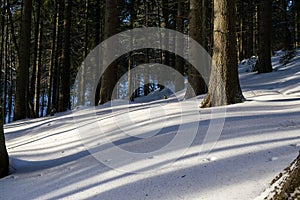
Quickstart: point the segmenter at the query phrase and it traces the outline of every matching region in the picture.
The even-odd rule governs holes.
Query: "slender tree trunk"
[[[259,14],[260,14],[259,27],[259,51],[258,60],[256,68],[258,69],[258,73],[265,73],[272,72],[271,55],[271,32],[272,28],[271,15],[271,1],[269,0],[262,0],[260,5],[260,9]]]
[[[89,0],[85,0],[85,26],[84,43],[84,54],[83,56],[85,59],[88,54],[89,29]],[[78,105],[84,105],[85,103],[85,79],[84,81],[85,73],[85,67],[86,66],[82,65],[83,72],[82,74],[81,81],[79,84]]]
[[[196,0],[190,0],[190,13],[189,30],[189,34],[191,38],[192,38],[200,44],[202,44],[203,37],[202,32],[202,1]],[[190,66],[189,65],[188,72],[188,81],[191,87],[187,87],[187,92],[186,90],[185,98],[191,98],[195,96],[196,95],[204,94],[206,91],[206,85],[203,78],[196,69]],[[198,55],[197,49],[193,49],[195,50],[192,50],[193,55],[190,55],[192,59]]]
[[[214,11],[215,15],[214,20],[214,42],[213,63],[209,86],[208,93],[203,101],[201,106],[204,107],[219,106],[243,102],[243,97],[239,82],[238,74],[237,51],[236,43],[235,26],[235,0],[214,0]]]
[[[0,59],[0,70],[3,71],[5,70],[6,63],[5,62],[7,56],[5,54],[6,45],[7,34],[5,34],[7,29],[6,15],[6,9],[4,8],[2,11],[1,26],[1,34],[2,32],[1,36]],[[1,104],[5,101],[2,101],[2,95],[3,91],[1,90],[0,89],[1,95],[0,100],[1,102],[0,106],[3,106],[4,108],[4,104]],[[3,85],[5,81],[6,80],[1,79],[0,83]],[[5,4],[3,6],[5,7]]]
[[[10,68],[10,80],[9,93],[9,97],[8,110],[9,108],[8,113],[8,123],[11,122],[12,111],[13,107],[13,80],[14,82],[13,77],[13,70],[11,66]]]
[[[248,15],[247,28],[246,27],[247,41],[245,57],[248,58],[249,58],[254,55],[253,46],[253,34],[254,28],[253,30],[254,22],[254,9],[253,2],[252,0],[248,0],[248,12],[247,10]]]
[[[34,100],[35,98],[34,105],[34,109],[36,117],[39,117],[40,98],[40,84],[41,76],[42,58],[43,48],[42,44],[43,40],[43,22],[41,22],[40,33],[39,32],[38,49],[38,57],[36,69],[36,74],[35,89],[35,93]]]
[[[48,95],[47,110],[47,114],[50,114],[53,104],[52,106],[53,98],[52,96],[54,88],[53,83],[55,59],[56,43],[57,38],[58,22],[58,10],[59,6],[58,5],[58,1],[55,2],[55,7],[56,9],[55,14],[53,18],[53,32],[51,48],[51,60],[50,67],[48,75]]]
[[[100,102],[98,103],[102,104],[111,100],[114,87],[117,82],[117,67],[115,62],[114,61],[106,70],[103,74],[101,82],[100,97]],[[104,39],[106,39],[113,35],[117,33],[118,17],[117,4],[117,0],[106,0],[105,19]],[[104,63],[105,61],[106,56],[105,54],[107,53],[105,50],[104,54]]]
[[[183,89],[184,89],[184,60],[180,56],[176,55],[176,69],[179,73],[176,75],[175,80],[175,91],[179,91]],[[184,1],[182,0],[178,0],[177,15],[176,24],[176,28],[178,32],[183,33],[184,29],[183,17],[183,13]],[[183,39],[178,38],[176,41],[176,45],[177,51],[181,51],[182,55],[183,53],[184,45],[184,41],[181,40]]]
[[[284,24],[283,29],[284,27],[283,34],[283,49],[287,50],[291,50],[293,49],[292,36],[291,38],[292,33],[289,30],[290,23],[289,22],[287,10],[287,1],[285,0],[281,0],[281,9],[283,14]]]
[[[99,45],[103,38],[102,37],[102,17],[103,19],[101,12],[101,3],[100,1],[96,1],[95,4],[95,19],[94,17],[95,25],[95,34],[94,39],[95,37],[95,42],[94,46],[95,46]],[[100,92],[102,79],[101,76],[95,92],[95,105],[98,105],[100,101]],[[97,76],[96,78],[94,74],[93,79],[96,80],[99,78]],[[98,61],[95,63],[100,63],[100,60],[96,60]],[[96,51],[98,51],[99,50],[97,48]],[[98,52],[98,53],[96,55],[100,53]],[[100,58],[95,58],[98,59],[99,59]]]
[[[8,15],[9,19],[9,22],[11,26],[10,25],[11,31],[10,29],[12,37],[15,48],[18,56],[19,56],[19,47],[18,45],[16,36],[15,31],[13,20],[12,14],[10,8],[10,4],[9,0],[6,0],[7,8]]]
[[[144,96],[146,96],[150,93],[149,86],[149,77],[148,68],[146,67],[145,66],[143,75],[144,83],[143,88]],[[149,18],[150,8],[149,1],[143,0],[143,5],[145,13],[145,23],[146,27],[149,27],[150,16]],[[146,63],[149,63],[149,49],[146,49]]]
[[[34,52],[33,61],[32,73],[30,85],[30,96],[29,98],[30,108],[33,108],[33,110],[29,112],[34,116],[30,116],[33,117],[38,117],[38,114],[35,109],[35,97],[36,93],[35,89],[37,77],[36,78],[37,73],[38,63],[38,56],[39,52],[38,51],[39,43],[40,25],[40,16],[41,4],[41,0],[37,0],[36,22],[35,28],[34,39],[35,41],[33,51]]]
[[[61,61],[62,43],[62,36],[63,30],[64,10],[64,6],[60,0],[57,0],[58,9],[57,27],[57,31],[56,48],[55,59],[53,75],[53,95],[52,100],[53,108],[54,110],[58,110],[59,104],[59,95],[60,75],[60,70]]]
[[[64,43],[62,53],[62,63],[60,76],[61,82],[61,88],[59,98],[59,106],[58,111],[61,112],[70,109],[70,82],[71,56],[70,58],[71,50],[71,43],[70,39],[71,31],[71,18],[72,0],[65,0],[65,4],[64,25]]]
[[[8,154],[6,149],[4,133],[3,126],[3,120],[5,120],[1,117],[3,116],[2,112],[3,112],[1,107],[0,110],[0,143],[0,178],[4,178],[3,177],[8,175],[9,171],[9,161]]]
[[[295,16],[295,33],[296,43],[296,47],[299,47],[300,45],[300,1],[298,0],[294,0]]]
[[[6,123],[6,117],[7,111],[6,113],[7,104],[7,100],[8,86],[8,82],[9,66],[11,65],[11,61],[9,57],[10,43],[9,29],[7,27],[6,31],[6,35],[5,50],[5,69],[4,86],[4,92],[3,109],[4,119],[4,123]]]
[[[30,57],[30,49],[31,27],[31,20],[32,4],[32,0],[24,0],[23,3],[22,14],[23,12],[22,21],[22,22],[20,34],[20,48],[19,67],[17,68],[16,87],[15,106],[14,115],[14,119],[17,120],[23,119],[27,117],[27,113],[28,93],[29,79]]]

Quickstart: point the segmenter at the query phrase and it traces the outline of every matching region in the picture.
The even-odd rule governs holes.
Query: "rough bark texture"
[[[208,93],[206,97],[202,103],[202,107],[221,106],[230,104],[239,103],[243,101],[243,96],[240,87],[238,75],[237,52],[236,44],[235,27],[235,0],[214,0],[214,11],[215,15],[214,22],[214,42],[213,59],[213,63],[210,81],[209,86]]]
[[[190,11],[189,32],[189,36],[199,43],[200,44],[202,44],[203,37],[202,34],[202,1],[196,0],[191,0],[190,3]],[[186,93],[185,98],[190,98],[195,96],[196,95],[204,94],[206,91],[206,86],[204,81],[202,77],[196,69],[190,66],[189,65],[188,72],[188,81],[191,87],[188,87]],[[190,55],[190,59],[193,59],[193,57],[198,56],[198,50],[196,49],[192,49],[192,55]],[[192,46],[189,48],[193,48]]]
[[[259,53],[258,57],[258,61],[256,67],[258,71],[258,73],[265,73],[272,72],[271,55],[271,33],[272,27],[271,22],[272,18],[271,13],[271,1],[269,0],[262,0],[260,6],[259,17],[260,15],[259,24],[259,49],[258,53]]]
[[[2,108],[0,108],[0,115],[1,113],[0,120],[0,178],[1,178],[8,175],[9,171],[9,161],[8,154],[6,148],[4,134],[3,127]]]
[[[28,92],[29,77],[30,57],[30,49],[31,27],[31,20],[32,4],[32,0],[24,0],[23,3],[23,12],[21,28],[20,35],[20,46],[19,67],[17,68],[16,89],[15,105],[14,116],[14,120],[18,120],[26,118],[27,114]]]
[[[112,63],[106,70],[102,76],[100,94],[100,99],[99,104],[102,104],[111,100],[113,90],[115,85],[117,81],[117,68],[116,63]],[[118,18],[117,5],[117,0],[106,0],[105,17],[104,40],[105,39],[106,39],[113,35],[117,33]],[[104,61],[105,59],[105,53],[107,52],[104,52]]]
[[[276,200],[289,199],[299,199],[295,196],[299,195],[299,190],[298,192],[295,190],[300,188],[300,178],[299,180],[300,174],[300,153],[297,158],[282,172],[272,181],[271,186],[271,192],[266,196],[261,198],[268,199]]]

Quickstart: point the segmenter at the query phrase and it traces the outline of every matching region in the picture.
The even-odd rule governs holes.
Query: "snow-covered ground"
[[[20,121],[5,125],[6,140],[11,162],[11,175],[0,180],[0,199],[80,199],[123,200],[159,199],[164,200],[189,199],[253,199],[259,196],[269,185],[273,178],[277,175],[295,159],[300,149],[300,53],[286,66],[280,66],[278,57],[273,58],[274,73],[258,74],[250,72],[252,62],[243,62],[239,67],[242,89],[247,100],[243,103],[224,107],[204,109],[198,107],[203,96],[198,97],[190,101],[182,101],[184,92],[171,96],[167,99],[162,98],[163,94],[170,95],[170,91],[165,90],[161,93],[156,92],[149,98],[139,99],[134,103],[128,105],[121,101],[114,101],[112,109],[107,105],[93,109],[81,108],[54,116],[39,119]]]

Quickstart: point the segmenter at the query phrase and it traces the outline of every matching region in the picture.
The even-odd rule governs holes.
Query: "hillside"
[[[128,104],[124,101],[114,101],[111,108],[109,104],[94,109],[82,108],[39,119],[19,121],[5,125],[6,140],[11,162],[11,175],[0,181],[0,199],[99,199],[103,200],[120,199],[159,199],[163,200],[192,199],[254,199],[269,187],[270,182],[297,157],[300,147],[300,53],[285,66],[279,64],[280,53],[273,58],[273,73],[259,74],[249,71],[250,64],[246,59],[239,67],[241,84],[246,102],[225,107],[202,109],[198,107],[203,95],[188,101],[183,101],[183,92],[173,95],[167,91],[168,99],[162,99],[159,93],[152,94],[151,98],[140,99],[134,103]]]

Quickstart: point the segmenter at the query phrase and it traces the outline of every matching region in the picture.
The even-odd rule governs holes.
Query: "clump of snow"
[[[256,64],[258,58],[255,56],[250,57],[252,58],[242,60],[238,67],[239,69],[239,73],[251,72],[253,71]]]

